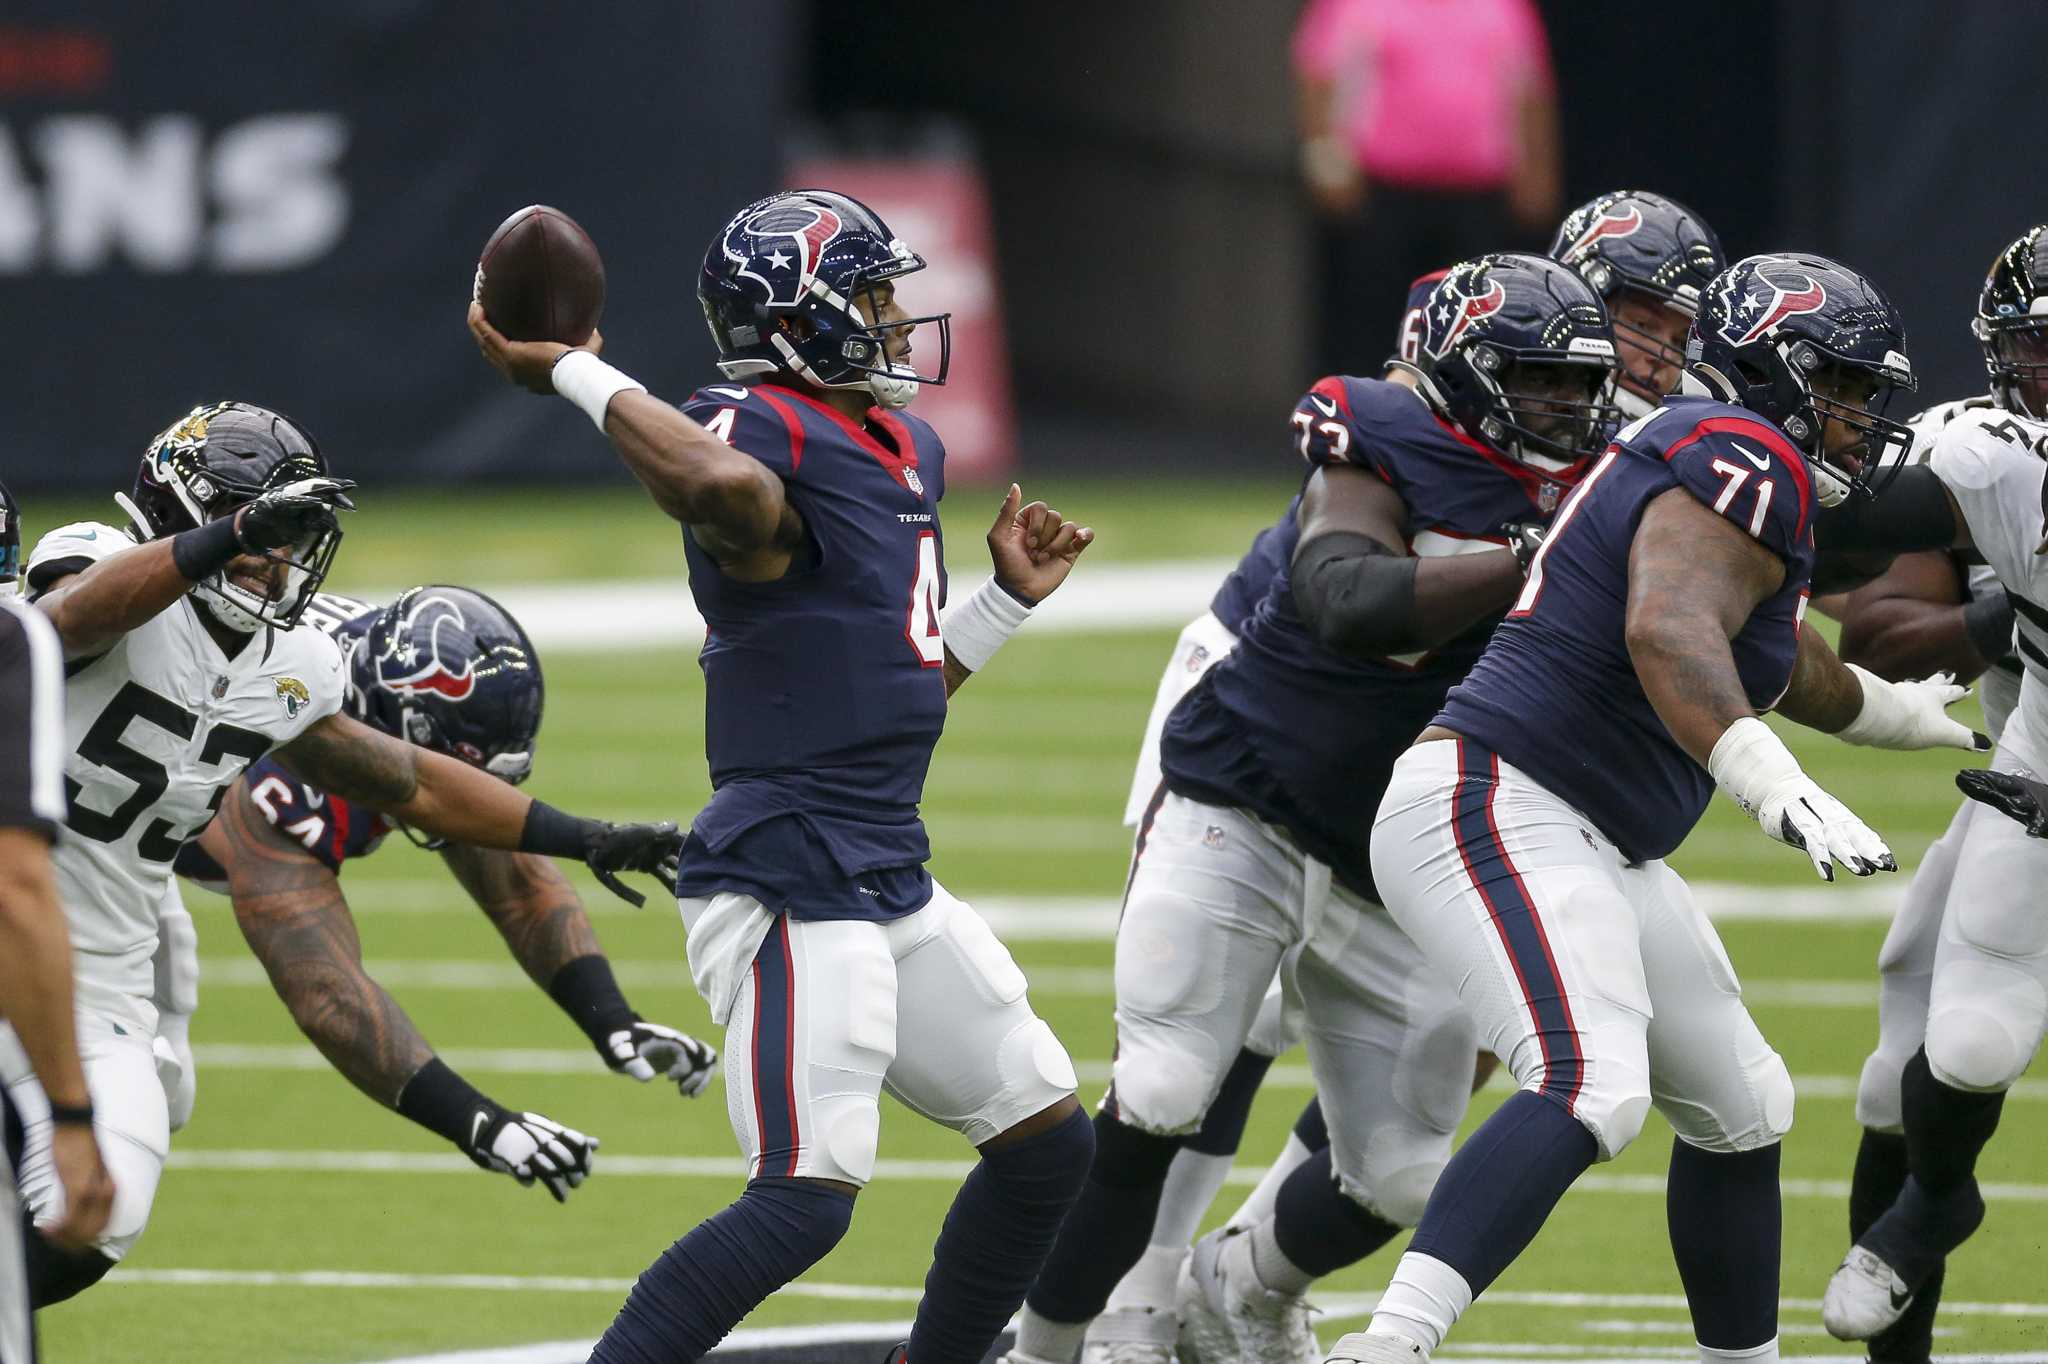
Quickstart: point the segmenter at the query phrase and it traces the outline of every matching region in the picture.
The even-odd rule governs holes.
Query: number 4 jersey
[[[930,898],[927,837],[918,813],[925,777],[947,710],[939,616],[946,588],[937,505],[943,491],[943,448],[930,427],[912,414],[873,410],[865,426],[793,388],[765,383],[701,388],[682,408],[688,416],[774,472],[804,524],[805,540],[786,575],[771,582],[749,583],[732,577],[686,532],[690,585],[708,632],[699,660],[706,678],[706,748],[714,794],[696,819],[682,857],[679,890],[688,897],[735,890],[801,918],[887,919],[914,912]]]
[[[1644,510],[1653,499],[1679,486],[1769,549],[1786,564],[1782,585],[1756,607],[1730,644],[1737,673],[1750,704],[1761,712],[1775,706],[1790,683],[1814,560],[1812,487],[1805,460],[1778,427],[1751,411],[1702,398],[1676,398],[1623,430],[1557,515],[1519,600],[1467,678],[1450,693],[1436,722],[1490,749],[1583,813],[1632,861],[1662,858],[1677,847],[1705,810],[1713,789],[1711,777],[1671,736],[1641,687],[1625,640],[1630,554]]]
[[[94,658],[71,661],[65,696],[67,830],[52,857],[81,984],[145,998],[151,993],[158,910],[179,848],[207,825],[229,785],[249,764],[340,708],[343,692],[341,655],[333,640],[311,625],[248,640],[233,658],[224,655],[196,614],[202,608],[187,595]],[[79,523],[53,531],[36,544],[27,579],[32,593],[136,544],[127,532],[103,524]]]

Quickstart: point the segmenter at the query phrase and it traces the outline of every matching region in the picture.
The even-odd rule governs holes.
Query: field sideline
[[[603,1138],[594,1178],[564,1206],[484,1172],[318,1066],[247,953],[223,901],[191,891],[204,956],[197,1115],[174,1145],[153,1225],[122,1272],[42,1320],[50,1360],[347,1364],[484,1350],[472,1364],[556,1364],[601,1332],[634,1276],[671,1240],[735,1194],[732,1142],[716,1087],[695,1104],[609,1075],[543,994],[524,981],[488,925],[429,856],[395,845],[347,874],[368,960],[449,1060],[500,1101],[540,1110]],[[941,880],[992,911],[1034,985],[1034,999],[1098,1089],[1110,1054],[1108,923],[1128,848],[1119,819],[1138,733],[1177,624],[1207,592],[1195,578],[1238,551],[1287,497],[1286,480],[1244,486],[1088,482],[1057,488],[1059,506],[1103,532],[1067,593],[1096,627],[1059,630],[1049,613],[958,697],[925,802]],[[673,603],[682,580],[673,530],[632,494],[548,491],[365,499],[344,545],[334,585],[352,591],[438,579],[525,593],[572,588],[568,624],[624,618],[631,634],[662,636],[631,652],[538,629],[550,689],[533,790],[560,805],[619,817],[688,817],[704,796],[701,678]],[[1828,887],[1722,801],[1673,863],[1704,884],[1761,1024],[1798,1076],[1801,1110],[1785,1152],[1787,1357],[1857,1358],[1819,1333],[1815,1300],[1843,1247],[1856,1075],[1876,1028],[1872,967],[1897,879]],[[1638,1145],[1571,1194],[1531,1251],[1474,1310],[1445,1360],[1690,1358],[1658,1193],[1670,1136],[1654,1121]],[[749,1323],[777,1330],[906,1319],[967,1148],[892,1106],[884,1120],[883,1167],[842,1247]],[[1985,1157],[1992,1214],[1950,1270],[1947,1357],[2048,1358],[2048,1148],[2038,1065]],[[1814,775],[1889,837],[1909,867],[1952,814],[1960,755],[1879,755],[1796,733],[1791,740]],[[652,1019],[702,1031],[708,1024],[682,967],[679,925],[659,905],[636,915],[575,874],[635,1006]],[[1253,1114],[1244,1170],[1215,1212],[1220,1219],[1255,1164],[1274,1150],[1308,1092],[1300,1055],[1285,1057]],[[996,496],[974,488],[949,496],[950,563],[963,590],[986,572],[978,539]],[[1358,1320],[1394,1258],[1385,1251],[1319,1293],[1326,1341]],[[31,531],[54,525],[58,509],[29,504]],[[1159,573],[1186,574],[1186,596],[1167,597]],[[612,584],[666,580],[641,599]],[[1501,1098],[1495,1087],[1475,1100],[1475,1117]]]

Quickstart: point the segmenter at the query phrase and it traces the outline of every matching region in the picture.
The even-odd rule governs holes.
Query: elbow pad
[[[1401,554],[1367,535],[1332,531],[1300,544],[1290,566],[1292,598],[1298,612],[1320,642],[1339,652],[1374,657],[1410,651],[1420,646],[1416,598],[1417,558]]]

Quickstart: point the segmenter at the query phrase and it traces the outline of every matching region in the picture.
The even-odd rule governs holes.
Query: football
[[[602,260],[590,236],[569,215],[547,205],[530,205],[508,216],[489,237],[478,259],[472,297],[482,305],[487,320],[510,340],[584,344],[598,325],[605,298],[605,274]]]

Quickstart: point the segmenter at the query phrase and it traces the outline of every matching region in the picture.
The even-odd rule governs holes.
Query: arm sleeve
[[[1858,570],[1871,570],[1863,580],[1877,576],[1896,554],[1952,547],[1958,529],[1936,474],[1927,465],[1913,465],[1899,471],[1877,498],[1854,498],[1820,513],[1815,524],[1815,540],[1820,559],[1816,571],[1816,584],[1852,583],[1862,574]]]
[[[786,480],[796,477],[803,455],[803,425],[794,399],[734,387],[720,386],[700,390],[682,405],[681,411],[737,450],[746,453]],[[744,398],[732,396],[744,392]]]
[[[66,814],[62,767],[65,753],[62,650],[53,628],[32,608],[9,605],[0,609],[0,826],[29,828],[53,839]]]
[[[1813,501],[1811,477],[1802,457],[1776,429],[1764,423],[1740,417],[1723,417],[1700,422],[1691,433],[1668,448],[1664,455],[1672,476],[1707,508],[1735,524],[1784,560],[1794,558],[1808,529]]]

